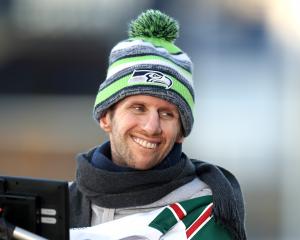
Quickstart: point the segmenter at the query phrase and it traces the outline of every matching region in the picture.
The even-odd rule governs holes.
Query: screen
[[[45,179],[5,176],[0,176],[0,205],[2,216],[5,220],[14,225],[39,235],[48,239],[54,239],[69,240],[69,197],[68,182]]]

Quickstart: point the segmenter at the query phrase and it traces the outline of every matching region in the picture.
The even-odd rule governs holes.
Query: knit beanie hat
[[[178,36],[179,27],[177,21],[157,10],[148,10],[139,16],[136,20],[132,21],[129,27],[129,39],[119,42],[111,51],[109,58],[109,66],[106,79],[101,84],[95,101],[93,114],[96,121],[98,121],[108,108],[125,97],[133,95],[147,95],[161,98],[177,106],[183,128],[183,135],[187,136],[191,131],[194,120],[193,116],[194,96],[194,90],[192,76],[192,63],[189,57],[173,43]]]

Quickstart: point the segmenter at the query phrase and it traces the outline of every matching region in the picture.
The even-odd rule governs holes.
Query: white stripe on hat
[[[152,43],[140,40],[141,39],[136,39],[138,40],[128,41],[124,41],[117,44],[111,51],[112,54],[114,51],[118,51],[125,50],[132,47],[136,48],[141,47],[149,47],[154,49],[162,53],[168,54],[169,55],[173,58],[179,61],[191,62],[190,58],[186,55],[188,54],[183,53],[176,55],[178,54],[170,54],[165,48],[161,47],[155,47]]]
[[[153,60],[143,60],[130,62],[121,64],[114,67],[111,67],[108,69],[107,76],[106,80],[118,72],[124,69],[132,67],[132,66],[144,64],[149,65],[158,65],[165,66],[171,68],[175,71],[177,71],[178,74],[183,76],[190,85],[193,86],[192,75],[189,73],[183,70],[178,66],[177,65],[170,62],[157,59]]]

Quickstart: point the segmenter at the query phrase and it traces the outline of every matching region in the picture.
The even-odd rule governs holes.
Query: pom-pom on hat
[[[108,108],[125,97],[133,95],[148,95],[158,97],[167,101],[177,106],[179,111],[183,129],[183,135],[186,136],[190,134],[193,124],[194,90],[192,76],[192,63],[189,57],[179,48],[173,43],[178,36],[179,28],[177,21],[163,13],[157,10],[147,10],[130,23],[128,35],[129,39],[119,42],[111,51],[109,58],[109,66],[106,79],[101,83],[94,105],[94,117],[97,122]]]

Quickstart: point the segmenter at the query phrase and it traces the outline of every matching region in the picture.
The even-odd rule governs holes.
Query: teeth
[[[157,147],[157,144],[148,142],[148,141],[140,139],[141,138],[133,138],[134,141],[140,145],[144,147],[149,149],[153,149]]]

